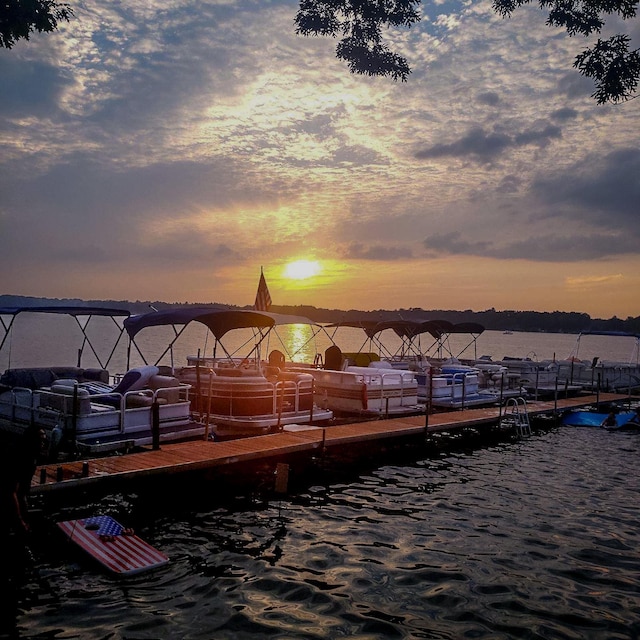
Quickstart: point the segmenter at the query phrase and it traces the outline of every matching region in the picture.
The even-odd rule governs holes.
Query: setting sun
[[[318,274],[321,270],[320,264],[316,261],[302,260],[297,260],[286,265],[284,271],[284,276],[287,278],[300,280],[309,278]]]

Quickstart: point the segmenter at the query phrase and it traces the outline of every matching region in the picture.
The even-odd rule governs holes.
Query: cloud
[[[514,133],[509,133],[498,131],[489,132],[480,127],[473,128],[458,140],[450,143],[441,143],[425,148],[414,153],[415,159],[434,159],[446,157],[461,158],[466,158],[485,163],[491,162],[508,150],[524,146],[536,145],[541,147],[549,144],[551,140],[560,138],[562,134],[560,128],[554,125],[547,125],[542,128],[525,130]]]
[[[524,260],[536,262],[574,262],[600,260],[615,256],[637,253],[637,240],[618,234],[583,234],[577,233],[569,235],[564,233],[541,235],[533,235],[525,239],[508,242],[468,240],[458,231],[444,234],[435,234],[426,238],[423,245],[429,256],[447,255],[474,256],[508,261],[515,260]]]
[[[553,111],[550,115],[551,119],[562,122],[575,119],[578,115],[578,111],[576,109],[569,107],[564,107]]]
[[[367,245],[360,243],[351,243],[341,251],[341,257],[358,260],[385,261],[392,261],[408,259],[413,257],[411,249],[405,246],[392,246],[384,244],[371,245]]]
[[[593,286],[598,286],[604,284],[612,284],[621,281],[624,277],[621,273],[598,276],[584,276],[572,277],[570,276],[565,279],[567,286],[585,288]]]
[[[618,149],[602,156],[590,156],[561,171],[541,175],[532,183],[532,193],[548,206],[564,206],[571,217],[587,221],[606,228],[625,228],[640,239],[640,147]]]
[[[552,286],[567,275],[559,262],[601,261],[639,254],[637,213],[640,138],[635,101],[616,109],[597,107],[588,97],[594,88],[570,67],[583,43],[548,28],[537,7],[521,7],[509,21],[496,16],[489,1],[473,3],[437,0],[433,24],[425,20],[410,30],[390,30],[389,36],[414,69],[407,84],[349,74],[343,62],[336,60],[334,39],[296,37],[292,22],[299,3],[255,3],[250,0],[147,2],[89,0],[78,7],[77,18],[54,34],[40,35],[10,51],[0,51],[0,263],[16,290],[56,295],[57,281],[39,274],[66,273],[92,291],[98,274],[126,274],[111,284],[119,296],[158,297],[139,288],[167,286],[170,278],[183,301],[228,278],[230,302],[245,302],[256,292],[240,290],[252,263],[277,266],[299,255],[339,257],[347,272],[362,269],[375,283],[408,260],[416,271],[429,272],[432,257],[475,256],[499,262],[499,269],[515,275],[517,263],[532,271],[543,262],[552,263]],[[462,260],[446,260],[448,277],[455,278]],[[367,297],[354,305],[387,303]],[[420,295],[420,282],[403,296]],[[138,274],[134,291],[127,274]]]
[[[429,254],[434,255],[442,254],[451,255],[473,255],[480,256],[489,254],[491,250],[491,242],[471,241],[465,240],[460,232],[449,232],[451,233],[435,234],[425,239],[423,243]]]
[[[63,90],[72,83],[53,65],[43,62],[31,60],[10,60],[6,57],[0,57],[0,76],[3,80],[3,88],[0,92],[0,115],[11,118],[42,117],[49,117],[58,110],[58,101]]]
[[[478,103],[490,106],[497,106],[501,101],[499,94],[495,92],[485,92],[478,94],[477,99]]]

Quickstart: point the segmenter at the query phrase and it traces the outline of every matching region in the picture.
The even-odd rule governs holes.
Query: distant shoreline
[[[578,312],[497,311],[493,309],[482,311],[429,310],[419,308],[373,311],[324,309],[306,305],[273,305],[270,310],[275,313],[280,313],[304,316],[318,323],[334,323],[358,320],[384,321],[398,319],[423,321],[430,320],[445,320],[453,323],[472,322],[481,324],[486,330],[505,331],[517,331],[576,334],[588,331],[619,331],[640,335],[640,316],[623,320],[616,317],[609,319],[594,319],[587,314]],[[127,310],[134,314],[147,313],[153,310],[185,306],[211,306],[221,308],[253,308],[249,306],[241,307],[219,303],[196,303],[188,305],[158,301],[126,301],[41,298],[2,294],[0,298],[0,308],[43,306],[72,305],[100,306]]]

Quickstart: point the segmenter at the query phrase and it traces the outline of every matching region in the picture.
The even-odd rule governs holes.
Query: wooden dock
[[[257,460],[276,458],[302,452],[311,452],[385,439],[389,440],[440,432],[496,425],[506,409],[498,407],[485,407],[465,410],[387,419],[323,427],[302,426],[272,434],[219,442],[199,440],[172,444],[163,444],[161,448],[123,455],[39,466],[32,480],[31,494],[41,494],[72,489],[106,487],[122,481],[139,479],[155,475],[166,475],[203,470]],[[547,402],[527,402],[528,416],[533,417],[604,402],[623,402],[629,397],[612,393],[571,398]]]

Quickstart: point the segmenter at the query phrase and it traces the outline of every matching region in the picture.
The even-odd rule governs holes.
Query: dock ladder
[[[500,428],[513,428],[519,437],[527,436],[531,435],[531,429],[526,400],[521,396],[516,398],[509,398],[506,404],[504,413],[501,418],[500,423]]]

